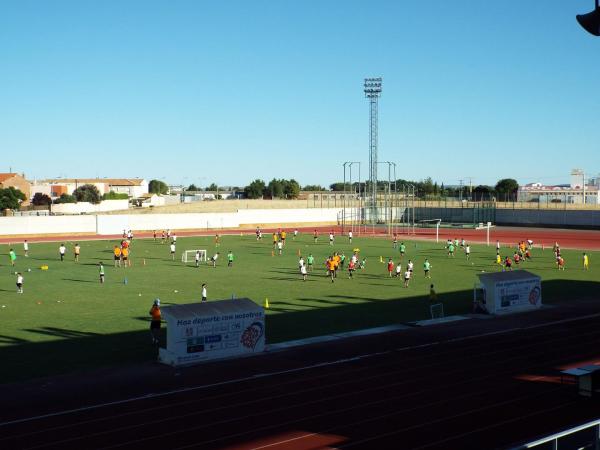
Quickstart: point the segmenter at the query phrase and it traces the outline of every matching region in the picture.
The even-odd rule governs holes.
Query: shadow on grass
[[[22,380],[51,375],[90,370],[97,368],[140,363],[156,360],[156,348],[151,345],[148,316],[132,316],[132,327],[137,330],[119,333],[99,334],[85,331],[85,323],[80,329],[52,327],[32,328],[26,332],[51,337],[50,341],[36,342],[4,334],[0,335],[0,357],[3,369],[0,373],[0,383]],[[272,343],[414,321],[429,318],[429,303],[427,295],[414,295],[410,297],[381,299],[345,296],[334,294],[321,298],[300,298],[297,303],[285,300],[282,292],[282,301],[271,299],[271,307],[266,318],[267,343]],[[544,303],[582,299],[597,300],[596,292],[600,292],[600,282],[563,280],[552,280],[543,283],[543,293]],[[443,303],[446,315],[471,313],[472,290],[438,293],[438,300]],[[309,309],[300,310],[303,301],[310,301]],[[163,325],[161,341],[164,346],[166,331]],[[360,303],[345,303],[343,299],[363,301]],[[319,301],[325,306],[319,308]]]
[[[95,283],[95,281],[79,279],[69,278],[63,278],[64,281],[69,281],[85,283]]]

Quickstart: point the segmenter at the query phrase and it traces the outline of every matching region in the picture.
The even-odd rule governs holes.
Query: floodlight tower
[[[369,179],[371,184],[372,220],[377,221],[377,177],[378,155],[378,100],[382,91],[382,77],[376,78],[365,78],[364,83],[364,89],[365,97],[369,99],[370,107],[369,154]]]

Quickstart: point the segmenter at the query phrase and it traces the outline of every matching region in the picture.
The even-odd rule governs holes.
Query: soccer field
[[[217,250],[212,236],[178,238],[175,261],[171,260],[169,245],[147,239],[133,241],[131,249],[132,268],[113,268],[112,248],[118,241],[81,241],[81,262],[74,262],[72,252],[75,241],[64,242],[68,250],[64,263],[59,261],[59,243],[30,243],[29,258],[24,258],[22,242],[4,247],[4,255],[13,247],[19,256],[13,269],[7,255],[0,266],[0,349],[3,367],[0,382],[134,362],[151,361],[157,356],[150,339],[148,312],[154,298],[160,297],[162,306],[200,301],[201,283],[207,283],[208,300],[247,297],[262,305],[267,297],[270,304],[266,322],[267,343],[277,342],[429,318],[429,285],[433,283],[447,315],[470,312],[473,286],[478,272],[500,270],[495,263],[495,247],[473,245],[470,262],[459,248],[455,258],[448,258],[443,243],[406,241],[407,254],[402,262],[404,268],[408,259],[414,260],[415,272],[409,288],[403,288],[401,278],[389,278],[385,263],[390,256],[397,263],[401,258],[389,239],[355,238],[351,245],[346,237],[338,236],[333,247],[324,235],[314,244],[312,235],[301,234],[294,242],[290,232],[282,256],[272,254],[271,235],[266,233],[261,242],[257,242],[254,235],[224,235]],[[583,271],[581,267],[581,251],[562,251],[566,261],[566,271],[556,270],[551,250],[533,249],[533,261],[520,265],[543,277],[543,303],[592,297],[597,286],[599,253],[590,252],[591,270]],[[348,261],[354,248],[359,248],[361,257],[366,257],[366,269],[356,271],[354,280],[348,279],[347,270],[342,270],[333,284],[325,274],[324,259],[334,251],[344,252]],[[181,252],[192,249],[206,249],[209,257],[217,251],[221,253],[216,269],[205,263],[199,268],[181,263]],[[316,258],[314,270],[303,283],[298,271],[298,252],[305,257],[311,254]],[[22,272],[25,278],[23,295],[16,292],[16,271]],[[424,278],[422,268],[425,257],[432,263],[431,280]],[[98,261],[105,263],[106,283],[99,284]],[[234,267],[227,267],[226,255],[230,249],[235,255]],[[502,254],[507,255],[511,249],[504,248]],[[39,270],[44,263],[49,270]]]

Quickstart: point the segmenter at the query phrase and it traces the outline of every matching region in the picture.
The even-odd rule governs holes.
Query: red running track
[[[509,227],[493,227],[490,231],[490,244],[495,246],[496,240],[500,241],[502,246],[509,246],[514,247],[518,242],[529,239],[534,240],[534,245],[552,247],[556,241],[563,248],[570,248],[588,250],[600,250],[600,231],[592,230],[577,230]],[[80,241],[93,240],[120,240],[122,235],[100,235],[90,234],[86,235],[42,236],[0,237],[0,243],[20,243],[27,238],[31,243],[40,242]],[[440,228],[439,233],[440,242],[449,239],[465,239],[470,242],[485,243],[487,239],[486,230]],[[218,233],[222,235],[254,234],[254,229],[228,229],[224,230],[197,230],[177,231],[178,237],[195,236],[209,236]],[[414,233],[397,232],[399,239],[423,239],[432,240],[436,239],[436,232],[434,228],[416,228]],[[327,234],[332,230],[339,236],[342,232],[342,226],[321,226],[319,227],[310,227],[298,228],[299,232],[312,235],[316,228],[321,239],[327,239]],[[354,233],[354,237],[367,236],[386,237],[382,228],[356,227]],[[268,234],[278,230],[279,228],[262,228],[264,239],[269,239]],[[137,232],[134,237],[141,238],[152,238],[152,232]],[[287,228],[288,232],[292,228]]]
[[[492,320],[474,320],[352,340],[191,369],[187,374],[201,383],[158,395],[140,396],[129,401],[10,423],[8,411],[3,412],[4,422],[0,423],[0,448],[47,449],[84,448],[265,449],[365,448],[370,449],[483,449],[502,448],[596,418],[600,412],[596,402],[577,396],[573,384],[560,384],[559,371],[564,368],[600,362],[600,313],[577,318],[561,319],[573,311],[554,308],[536,313]],[[67,397],[55,409],[65,408],[74,400]]]

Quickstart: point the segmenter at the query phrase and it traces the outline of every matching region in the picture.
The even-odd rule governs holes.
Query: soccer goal
[[[206,262],[207,260],[207,252],[204,248],[199,250],[185,250],[182,254],[182,261],[183,263],[194,262],[195,258],[196,252],[200,252],[200,261],[202,261]]]
[[[431,319],[440,319],[444,318],[444,308],[442,303],[438,303],[430,306]]]

